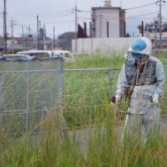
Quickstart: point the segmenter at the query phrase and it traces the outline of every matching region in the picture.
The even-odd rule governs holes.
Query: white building
[[[91,36],[97,38],[111,38],[120,37],[124,37],[126,33],[125,14],[125,10],[120,8],[121,7],[112,7],[111,4],[111,0],[107,0],[106,2],[105,0],[105,5],[102,7],[92,7],[92,19],[91,32]]]

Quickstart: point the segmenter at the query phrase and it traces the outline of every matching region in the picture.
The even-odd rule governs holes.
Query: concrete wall
[[[104,53],[113,52],[111,51],[125,53],[132,43],[136,38],[86,38],[82,38],[77,40],[77,51],[75,51],[75,40],[72,40],[72,52],[75,53],[86,53],[91,55],[92,54],[96,52]]]
[[[148,37],[153,40],[155,39],[159,40],[160,38],[160,34],[158,31],[157,33],[153,32],[144,32],[144,35]],[[162,32],[162,39],[165,40],[167,39],[167,32]],[[142,34],[139,34],[139,36],[142,36]]]

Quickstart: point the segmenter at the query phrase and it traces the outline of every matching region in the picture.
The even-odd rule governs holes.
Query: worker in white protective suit
[[[123,96],[126,96],[129,100],[129,106],[127,112],[124,129],[124,134],[126,131],[128,135],[132,136],[137,130],[137,134],[141,136],[141,128],[143,124],[146,136],[146,140],[153,135],[153,136],[159,132],[160,124],[160,118],[159,97],[161,99],[164,88],[165,80],[164,69],[161,61],[156,58],[151,56],[152,44],[149,38],[145,37],[142,37],[135,40],[132,44],[126,55],[127,60],[123,66],[120,73],[118,80],[117,86],[117,90],[114,96],[116,105],[120,101]],[[134,128],[134,125],[136,125],[137,129]]]

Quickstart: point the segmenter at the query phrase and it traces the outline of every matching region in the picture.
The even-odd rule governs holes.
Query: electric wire
[[[146,7],[157,3],[149,3],[151,4],[141,5],[143,6],[138,6],[126,9],[118,9],[108,12],[111,13],[119,11],[124,11],[127,10],[125,11],[130,10]],[[98,13],[98,11],[82,11],[81,9],[81,12],[85,12],[94,13]],[[103,10],[103,8],[99,8],[99,10]],[[99,11],[99,13],[100,13],[105,11]],[[106,10],[106,12],[107,12],[107,11]]]
[[[101,11],[104,13],[111,13],[119,11],[122,11],[127,10],[125,11],[129,10],[141,8],[155,4],[156,3],[150,3],[152,4],[148,4],[140,6],[135,7],[122,10],[123,9],[119,9],[111,11]],[[58,12],[49,14],[42,14],[39,16],[45,16],[50,17],[50,15],[56,15],[61,13],[61,15],[64,11],[65,12],[66,15],[67,13],[66,12],[72,11],[73,13],[75,10],[76,9],[72,8],[70,9],[63,11]],[[35,16],[37,15],[29,14],[18,14],[20,13],[16,14],[8,13],[10,14],[18,16],[16,15],[20,16],[21,15],[30,15]],[[94,11],[89,11],[89,13],[92,13]],[[85,11],[79,10],[80,12],[84,12]],[[97,10],[96,13],[98,13]]]
[[[141,17],[154,14],[157,14],[159,12],[154,12],[150,13],[141,15],[134,16],[120,17],[103,17],[103,20],[117,20],[120,19],[118,20],[132,19],[136,19],[137,17]],[[90,21],[92,18],[79,18],[78,16],[78,19],[85,20],[89,19]],[[98,20],[101,18],[93,18],[93,21],[94,20]]]
[[[42,16],[48,16],[49,17],[53,15],[63,14],[67,14],[74,11],[74,8],[72,8],[65,11],[62,11],[53,13],[41,14],[38,15]],[[35,14],[31,14],[17,13],[19,14],[13,13],[9,13],[7,14],[18,16],[22,15],[27,16],[37,16]]]

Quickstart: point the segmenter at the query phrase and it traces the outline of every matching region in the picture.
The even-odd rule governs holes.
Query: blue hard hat
[[[132,49],[131,53],[133,58],[137,59],[144,58],[142,57],[146,56],[146,54],[140,53],[140,52],[144,50],[147,46],[146,42],[142,39],[136,39],[132,44],[131,49],[132,47]]]
[[[145,41],[141,39],[136,39],[132,44],[131,48],[132,48],[134,52],[139,52],[143,50],[147,47],[147,45]]]
[[[141,37],[137,39],[132,43],[132,44],[130,48],[128,50],[128,54],[129,52],[131,56],[135,59],[140,59],[144,57],[145,56],[151,56],[152,49],[152,45],[151,40],[147,37]]]

